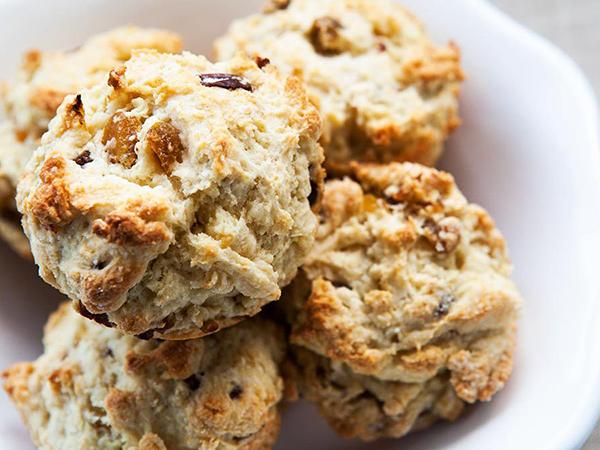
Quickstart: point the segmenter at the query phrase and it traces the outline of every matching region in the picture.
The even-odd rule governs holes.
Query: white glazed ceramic
[[[462,46],[468,81],[464,84],[463,107],[464,125],[452,139],[442,165],[454,174],[466,196],[489,209],[508,239],[516,268],[515,277],[526,300],[522,316],[514,376],[492,403],[477,406],[454,425],[443,424],[402,440],[368,444],[337,439],[312,407],[298,404],[285,414],[283,430],[277,449],[296,450],[365,449],[542,450],[578,448],[591,431],[600,411],[600,279],[597,262],[600,251],[600,176],[598,118],[591,88],[573,63],[553,47],[516,24],[482,0],[405,0],[441,42],[452,38]],[[207,53],[212,39],[224,31],[230,20],[256,10],[261,0],[0,0],[0,76],[7,76],[25,48],[72,48],[86,36],[125,23],[160,26],[180,31],[185,37],[190,50]],[[61,297],[37,278],[35,269],[2,246],[0,250],[0,367],[15,361],[34,358],[40,351],[41,326]],[[0,396],[0,449],[27,450],[34,449],[4,392]]]

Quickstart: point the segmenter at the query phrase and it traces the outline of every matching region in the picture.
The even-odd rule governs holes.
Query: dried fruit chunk
[[[255,59],[255,61],[258,67],[262,69],[263,68],[271,63],[271,62],[269,58],[264,58],[260,56],[256,56]]]
[[[217,87],[229,90],[243,89],[252,92],[252,86],[248,81],[241,77],[236,75],[223,73],[212,73],[208,74],[200,74],[199,77],[203,86],[210,87]]]
[[[330,17],[322,17],[315,20],[309,32],[309,38],[316,52],[327,56],[334,55],[344,52],[344,41],[339,32],[343,27],[339,21]]]
[[[267,13],[271,13],[279,10],[283,10],[287,9],[291,2],[291,0],[269,0],[266,4],[263,9],[263,12]]]
[[[133,116],[127,116],[122,112],[117,112],[111,117],[106,126],[102,138],[102,142],[106,147],[109,157],[110,163],[117,163],[127,168],[131,168],[137,161],[137,155],[135,152],[135,147],[138,141],[138,134],[142,126],[142,122],[141,118]]]
[[[165,173],[170,174],[175,163],[181,163],[183,160],[184,147],[181,141],[179,130],[168,121],[155,123],[148,132],[146,139],[149,148],[157,158],[160,165]]]
[[[74,159],[74,162],[80,166],[84,166],[89,163],[93,161],[93,159],[91,156],[90,151],[86,150],[85,150]]]

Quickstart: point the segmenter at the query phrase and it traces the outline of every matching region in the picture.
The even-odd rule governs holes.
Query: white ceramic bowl
[[[600,410],[600,287],[597,264],[600,249],[600,172],[598,119],[593,92],[574,64],[552,46],[516,24],[482,0],[404,0],[426,22],[432,34],[441,41],[455,39],[462,48],[468,79],[464,86],[463,105],[464,127],[453,137],[442,165],[454,174],[466,196],[488,208],[507,237],[516,268],[515,277],[526,300],[522,316],[514,376],[493,402],[475,407],[454,425],[443,424],[401,440],[368,444],[337,439],[312,407],[298,404],[286,413],[278,449],[380,449],[541,450],[578,448],[591,431]],[[224,31],[230,20],[256,10],[261,0],[52,0],[0,0],[0,76],[7,76],[27,47],[70,48],[90,34],[126,23],[172,28],[184,34],[190,51],[209,53],[211,40]],[[61,297],[37,278],[35,269],[19,259],[3,246],[0,250],[0,366],[35,357],[41,350],[41,326]],[[0,397],[0,449],[27,450],[34,448],[4,392]]]

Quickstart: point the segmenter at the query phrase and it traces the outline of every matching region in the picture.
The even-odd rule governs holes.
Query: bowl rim
[[[488,0],[462,0],[468,7],[472,8],[486,20],[493,24],[523,45],[528,46],[543,60],[547,61],[555,69],[561,71],[561,75],[570,82],[570,92],[573,103],[577,108],[581,122],[581,130],[587,133],[586,139],[590,144],[588,148],[578,150],[587,153],[588,160],[593,162],[593,172],[596,183],[593,183],[600,198],[600,114],[596,94],[589,80],[579,65],[558,46],[520,23],[506,13],[499,7]],[[574,420],[565,421],[565,427],[557,438],[553,448],[559,450],[580,449],[585,443],[599,424],[600,416],[600,361],[590,368],[589,380],[595,380],[591,386],[591,391],[584,401],[579,416]],[[600,298],[595,298],[596,304],[600,303]]]
[[[600,199],[600,114],[597,97],[588,78],[574,60],[555,44],[515,20],[489,0],[460,0],[462,3],[506,35],[523,46],[527,46],[537,55],[540,60],[545,61],[561,74],[568,81],[572,103],[577,107],[581,131],[586,133],[585,141],[590,143],[589,148],[577,149],[586,154],[587,160],[593,162],[593,171],[595,191]],[[564,421],[564,429],[557,431],[553,446],[547,450],[562,450],[579,449],[585,444],[600,420],[600,360],[590,362],[588,379],[590,383],[586,397],[579,403],[576,417]],[[31,4],[40,0],[0,0],[0,7]],[[600,342],[597,343],[596,352],[600,354]],[[595,298],[596,304],[600,304],[600,298]]]

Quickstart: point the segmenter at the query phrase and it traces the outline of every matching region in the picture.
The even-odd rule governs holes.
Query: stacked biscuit
[[[510,377],[520,296],[510,277],[511,267],[504,240],[486,211],[466,201],[449,174],[433,169],[449,133],[458,126],[458,90],[463,77],[456,46],[434,46],[415,17],[390,0],[271,0],[259,14],[237,21],[215,45],[217,63],[181,50],[179,37],[163,31],[125,28],[94,38],[73,53],[28,53],[17,79],[2,89],[6,113],[0,129],[0,170],[3,182],[1,234],[24,255],[31,251],[43,279],[72,299],[51,317],[45,329],[44,354],[35,362],[18,364],[4,372],[5,388],[21,412],[36,445],[44,449],[83,448],[114,449],[267,449],[276,443],[282,402],[302,397],[315,404],[339,435],[367,440],[402,436],[441,419],[456,420],[467,404],[490,400]],[[14,223],[20,213],[25,236]],[[260,314],[262,308],[278,300],[274,308]]]

